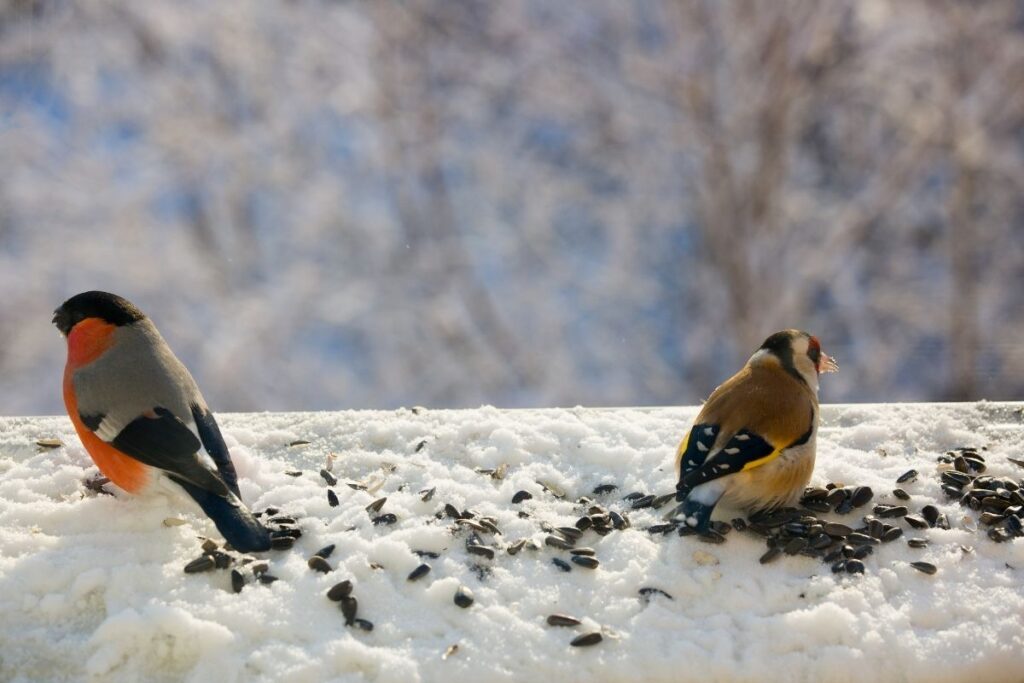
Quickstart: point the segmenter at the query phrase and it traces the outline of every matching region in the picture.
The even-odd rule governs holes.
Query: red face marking
[[[113,343],[113,333],[117,327],[99,318],[87,318],[77,323],[70,331],[67,338],[68,350],[68,357],[67,362],[69,367],[77,368],[92,362],[102,355]]]
[[[819,340],[813,335],[809,337],[807,354],[814,364],[816,371],[820,373],[820,366],[822,354]]]

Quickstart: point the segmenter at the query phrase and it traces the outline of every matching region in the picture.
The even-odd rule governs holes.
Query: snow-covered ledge
[[[64,417],[0,419],[0,680],[230,681],[562,681],[803,680],[908,681],[1019,680],[1024,668],[1024,541],[992,542],[972,512],[942,493],[936,457],[957,446],[981,447],[990,475],[1022,478],[1024,471],[1006,458],[1024,458],[1022,403],[850,405],[823,407],[815,484],[868,485],[876,492],[872,503],[847,516],[826,515],[855,527],[874,504],[937,505],[953,528],[917,530],[896,519],[905,536],[874,548],[863,575],[835,574],[818,559],[796,555],[759,565],[766,543],[752,533],[732,531],[721,545],[645,531],[669,508],[629,510],[628,492],[663,493],[673,490],[672,452],[697,408],[522,410],[417,410],[219,415],[249,506],[295,516],[304,534],[291,550],[266,553],[273,584],[255,582],[250,565],[237,567],[247,584],[235,594],[228,569],[185,575],[182,567],[201,553],[198,535],[214,535],[213,526],[182,501],[97,495],[81,483],[95,471]],[[601,536],[588,530],[576,545],[593,547],[600,567],[559,570],[552,558],[570,559],[568,552],[546,546],[506,553],[516,539],[545,539],[540,523],[569,527],[586,511],[574,501],[586,495],[611,510],[627,510],[633,527]],[[447,504],[493,518],[501,535],[478,534],[497,552],[493,560],[466,551],[467,528],[454,535],[452,519],[435,517]],[[353,580],[359,616],[373,623],[372,632],[348,626],[325,592],[343,579]],[[891,493],[897,477],[913,467],[921,473],[902,502]],[[306,559],[332,543],[329,574],[311,571]],[[328,504],[328,484],[319,472],[332,452],[338,507]],[[398,523],[374,525],[365,506],[386,495],[380,514],[394,513]],[[549,626],[545,619],[556,612],[583,620],[575,627]],[[459,585],[470,588],[476,601],[466,609],[452,603]],[[571,648],[570,641],[588,632],[602,632],[601,643]],[[433,570],[414,582],[406,578],[424,560]],[[917,559],[936,565],[934,576],[912,568]],[[610,495],[591,494],[603,482],[619,486]],[[66,446],[47,449],[36,441],[57,438]],[[924,549],[907,546],[911,536],[928,539]],[[512,504],[518,490],[533,498]]]

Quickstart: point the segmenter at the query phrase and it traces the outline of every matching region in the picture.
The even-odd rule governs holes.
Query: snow
[[[588,531],[577,545],[594,547],[601,567],[562,572],[550,560],[569,554],[549,547],[509,555],[503,550],[514,538],[544,539],[539,522],[570,526],[581,514],[573,501],[602,483],[616,483],[618,491],[593,498],[612,509],[628,509],[621,496],[633,491],[662,494],[673,490],[673,452],[697,408],[412,411],[225,414],[218,416],[239,472],[243,496],[254,510],[272,506],[297,517],[304,534],[292,550],[265,553],[274,584],[249,583],[235,595],[227,570],[185,575],[183,565],[201,554],[199,536],[215,535],[214,527],[183,499],[95,495],[81,482],[96,472],[65,417],[0,419],[0,680],[207,681],[568,681],[908,681],[1019,680],[1024,664],[1023,542],[996,544],[962,518],[978,516],[942,495],[935,457],[955,446],[983,447],[989,475],[1024,477],[1006,457],[1021,457],[1024,434],[1020,403],[823,406],[814,484],[834,482],[872,486],[876,502],[893,502],[894,479],[912,466],[922,474],[906,488],[912,512],[931,502],[948,515],[953,528],[908,532],[930,540],[928,548],[911,549],[904,538],[875,548],[864,575],[835,574],[812,557],[784,556],[762,567],[763,539],[733,530],[721,546],[643,531],[669,509],[629,511],[632,528],[600,537]],[[433,516],[446,503],[495,517],[503,535],[481,537],[499,548],[492,562],[466,553],[467,529],[451,534],[452,521]],[[361,617],[375,624],[372,633],[350,628],[325,592],[341,579],[352,579]],[[374,527],[364,506],[383,495],[398,524]],[[325,482],[317,473],[333,452],[339,507],[328,506]],[[318,549],[334,543],[330,574],[315,573],[305,563]],[[405,578],[422,561],[411,550],[438,551],[430,573],[413,583]],[[585,649],[568,646],[574,636],[600,630],[604,641]],[[459,584],[471,588],[476,603],[464,610],[451,601]],[[545,619],[556,612],[583,619],[578,627],[547,626]],[[59,437],[66,446],[42,451],[35,440]],[[911,568],[914,559],[937,565],[934,577]],[[659,588],[673,597],[639,598],[642,587]],[[834,519],[856,526],[867,508]],[[523,488],[534,497],[514,506],[511,496]],[[506,466],[503,480],[475,471]],[[364,482],[373,492],[351,489],[348,481]],[[567,494],[559,500],[537,483]],[[418,492],[437,487],[428,503]]]

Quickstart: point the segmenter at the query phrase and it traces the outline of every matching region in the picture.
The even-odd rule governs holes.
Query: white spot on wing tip
[[[704,433],[709,436],[713,434],[713,429],[712,427],[708,427],[704,429]]]
[[[109,417],[105,417],[100,423],[95,431],[96,435],[102,440],[109,443],[113,441],[118,435],[122,428],[119,424]]]
[[[706,452],[708,451],[708,447],[704,444],[700,442],[697,442],[697,446],[698,450],[702,452]]]
[[[737,448],[727,448],[729,449],[725,449],[725,453],[732,455],[739,453],[739,449]]]

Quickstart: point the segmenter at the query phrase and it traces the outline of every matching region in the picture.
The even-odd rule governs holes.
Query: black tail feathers
[[[271,546],[269,531],[253,516],[237,498],[233,500],[207,491],[181,479],[173,478],[196,502],[214,523],[221,534],[235,549],[241,552],[256,552],[269,550]]]

